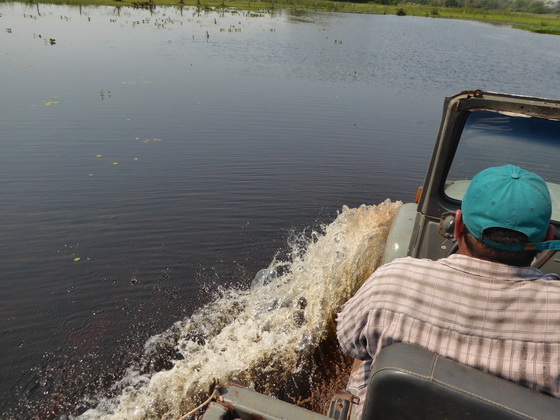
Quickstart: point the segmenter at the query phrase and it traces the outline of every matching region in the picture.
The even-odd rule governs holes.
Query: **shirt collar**
[[[520,267],[484,260],[469,256],[460,254],[454,254],[446,258],[439,260],[440,263],[457,270],[483,277],[496,279],[498,278],[517,280],[521,278],[525,280],[537,279],[542,277],[543,273],[535,267]]]

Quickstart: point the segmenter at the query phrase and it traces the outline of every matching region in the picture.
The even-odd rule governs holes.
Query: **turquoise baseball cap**
[[[550,194],[545,181],[538,175],[513,165],[487,168],[474,176],[463,198],[462,205],[462,215],[463,221],[470,233],[483,242],[495,248],[511,251],[542,250],[549,249],[560,250],[560,240],[541,242],[546,236],[550,223],[552,210]],[[521,245],[511,245],[499,244],[487,239],[482,239],[483,231],[489,228],[504,228],[523,233],[528,237],[529,243]]]

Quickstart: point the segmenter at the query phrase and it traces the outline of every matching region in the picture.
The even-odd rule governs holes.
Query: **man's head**
[[[527,265],[538,250],[549,249],[560,249],[560,241],[541,242],[552,238],[554,231],[550,224],[551,213],[552,209],[550,195],[545,181],[539,176],[533,173],[512,165],[489,168],[474,176],[463,198],[462,211],[459,212],[462,228],[466,228],[465,242],[473,256],[514,265]]]

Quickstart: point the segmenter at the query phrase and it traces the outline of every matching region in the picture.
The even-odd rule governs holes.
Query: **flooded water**
[[[308,388],[317,366],[313,361],[330,334],[336,309],[375,266],[398,201],[412,201],[421,182],[439,125],[443,97],[470,88],[560,98],[560,38],[471,22],[410,17],[291,13],[287,11],[240,12],[165,7],[150,11],[119,8],[0,3],[0,20],[2,153],[0,157],[1,253],[0,338],[0,404],[3,418],[154,418],[178,418],[203,398],[210,378],[233,379],[267,392]]]

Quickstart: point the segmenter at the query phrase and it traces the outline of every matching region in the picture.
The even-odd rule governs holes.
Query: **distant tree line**
[[[546,0],[547,1],[535,0],[413,0],[408,3],[428,5],[440,7],[473,8],[492,10],[503,10],[517,12],[524,12],[540,14],[553,13],[560,13],[560,1]],[[381,4],[390,5],[402,4],[403,0],[343,0],[341,1],[370,2]]]

